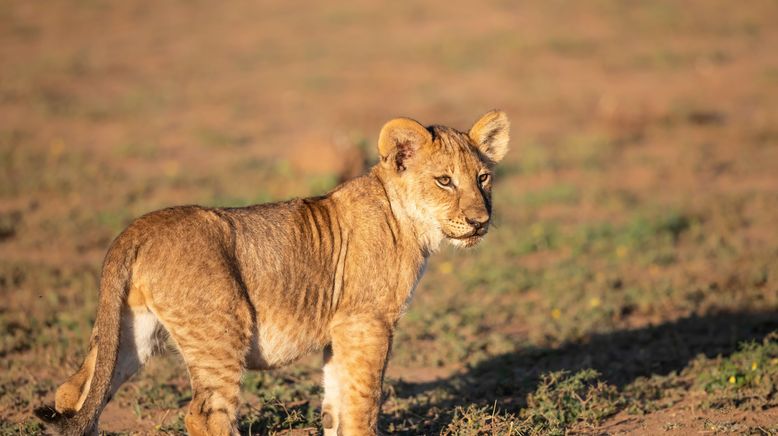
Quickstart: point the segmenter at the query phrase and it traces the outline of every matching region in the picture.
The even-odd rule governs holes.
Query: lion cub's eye
[[[449,187],[451,184],[451,178],[448,176],[441,176],[435,178],[437,184],[442,187]]]
[[[479,175],[478,179],[481,184],[484,184],[489,181],[490,177],[490,175],[489,173],[485,173],[480,175]]]

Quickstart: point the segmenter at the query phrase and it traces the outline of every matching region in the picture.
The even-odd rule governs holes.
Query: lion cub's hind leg
[[[177,344],[189,370],[192,396],[185,422],[188,434],[193,436],[204,435],[214,436],[236,434],[235,421],[239,403],[240,381],[244,367],[244,361],[249,341],[241,339],[237,326],[230,326],[227,314],[212,316],[221,320],[216,324],[212,318],[210,325],[204,321],[200,324],[204,328],[198,328],[193,325],[191,329],[183,332],[171,333]],[[213,334],[217,332],[223,332],[224,336]]]
[[[78,371],[71,376],[61,385],[57,389],[55,395],[55,410],[60,413],[75,413],[81,408],[85,400],[90,387],[95,368],[97,352],[97,345],[92,343],[84,361]]]
[[[164,331],[157,317],[145,307],[124,308],[122,315],[122,326],[119,351],[116,366],[113,373],[109,398],[113,397],[121,385],[131,378],[148,360],[157,350],[161,349],[164,342]]]
[[[152,354],[157,347],[159,341],[160,325],[155,315],[144,307],[131,308],[125,305],[122,310],[121,317],[120,345],[111,383],[110,396],[114,395],[121,385],[137,372]],[[78,371],[65,381],[57,390],[55,396],[55,409],[61,413],[76,413],[82,406],[90,389],[100,345],[94,339],[98,332],[94,331],[90,343],[90,348],[84,361]]]
[[[163,322],[174,340],[188,368],[192,392],[192,397],[185,420],[188,435],[195,436],[203,435],[214,436],[237,434],[235,423],[239,404],[240,382],[253,330],[253,315],[247,302],[240,298],[239,285],[231,283],[213,290],[213,295],[223,295],[224,299],[214,298],[188,310],[181,307],[162,315]],[[236,298],[227,298],[229,294]]]

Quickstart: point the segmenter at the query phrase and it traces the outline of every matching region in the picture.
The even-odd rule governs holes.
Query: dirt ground
[[[408,315],[401,321],[388,373],[382,432],[409,434],[778,434],[778,103],[778,3],[771,1],[535,2],[434,0],[426,3],[350,1],[346,3],[171,1],[110,2],[97,0],[36,2],[0,1],[0,434],[37,434],[43,431],[32,410],[52,401],[55,387],[80,364],[94,317],[99,266],[108,244],[132,219],[148,211],[179,204],[237,206],[322,193],[372,164],[381,123],[399,115],[465,129],[485,111],[501,107],[512,119],[512,149],[497,174],[495,192],[496,226],[478,249],[444,252],[433,258]],[[319,359],[316,355],[287,370],[246,374],[240,428],[243,434],[318,433]],[[174,352],[155,359],[122,389],[101,418],[101,428],[112,434],[179,434],[189,397],[187,374]]]

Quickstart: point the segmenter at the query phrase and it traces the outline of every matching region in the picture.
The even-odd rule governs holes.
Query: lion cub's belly
[[[282,323],[265,324],[265,326],[259,326],[252,340],[251,345],[246,361],[248,369],[270,369],[286,365],[314,351],[322,349],[326,344],[327,340],[296,322],[287,322],[286,324]]]

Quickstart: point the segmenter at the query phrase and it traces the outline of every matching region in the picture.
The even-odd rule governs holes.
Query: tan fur
[[[55,400],[56,410],[60,413],[71,413],[75,412],[81,408],[86,398],[92,378],[96,361],[97,351],[97,347],[93,347],[88,354],[78,371],[57,389],[55,396]]]
[[[325,349],[323,423],[325,434],[362,435],[375,433],[380,405],[382,381],[394,327],[408,303],[429,257],[444,239],[461,246],[474,246],[487,231],[491,214],[491,171],[507,150],[508,122],[503,112],[492,111],[479,120],[467,134],[442,126],[425,127],[405,117],[388,122],[381,131],[378,145],[381,161],[366,175],[345,183],[324,196],[241,208],[217,209],[189,206],[160,210],[137,219],[114,241],[104,264],[97,321],[89,354],[81,369],[56,391],[56,411],[76,414],[62,419],[60,428],[69,435],[96,431],[99,414],[111,395],[147,360],[164,328],[177,346],[189,370],[193,396],[184,424],[191,435],[234,435],[240,378],[245,369],[263,369],[283,366],[311,352]]]

